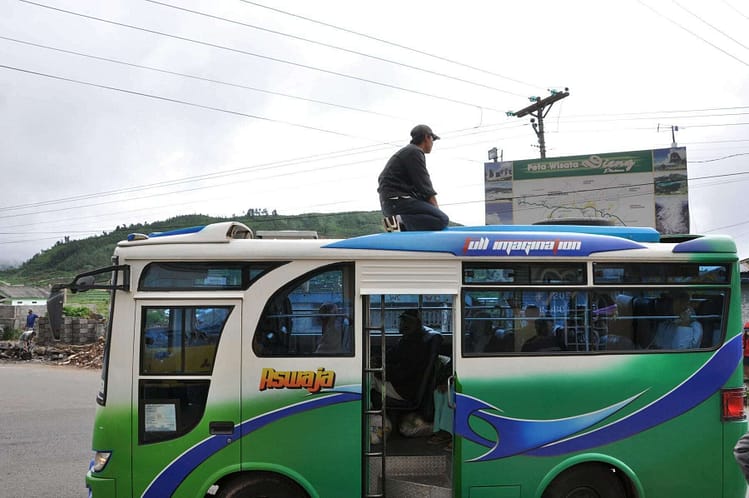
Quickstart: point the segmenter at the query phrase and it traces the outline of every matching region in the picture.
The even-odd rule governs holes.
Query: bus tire
[[[541,498],[630,498],[625,484],[617,471],[609,465],[603,464],[583,464],[569,469],[556,477],[544,492]]]
[[[308,498],[308,494],[297,484],[290,480],[280,476],[270,473],[261,472],[235,477],[220,485],[216,498]]]

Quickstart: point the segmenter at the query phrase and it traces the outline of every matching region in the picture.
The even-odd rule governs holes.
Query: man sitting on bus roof
[[[378,178],[378,190],[386,231],[397,231],[441,230],[447,227],[449,218],[439,207],[436,198],[437,194],[433,187],[426,165],[425,155],[431,152],[435,140],[441,139],[426,125],[418,125],[411,130],[412,141],[393,155],[389,160]]]

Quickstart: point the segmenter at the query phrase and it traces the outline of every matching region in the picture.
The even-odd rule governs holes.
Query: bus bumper
[[[89,498],[116,498],[116,494],[115,479],[110,479],[100,478],[92,475],[89,471],[86,476],[86,486],[88,489],[88,494]]]

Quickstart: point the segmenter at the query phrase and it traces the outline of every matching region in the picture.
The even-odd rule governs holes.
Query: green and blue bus
[[[372,497],[555,498],[745,498],[746,484],[732,456],[732,447],[745,430],[739,273],[736,246],[729,237],[688,235],[668,238],[649,228],[568,225],[457,227],[438,232],[384,233],[342,240],[257,236],[241,223],[229,222],[163,233],[133,234],[117,245],[111,266],[82,274],[54,290],[110,289],[111,308],[93,437],[94,456],[85,480],[93,497],[333,498]],[[372,390],[375,378],[388,379],[387,352],[399,340],[398,317],[405,310],[416,310],[428,331],[429,362],[413,400],[392,400]],[[437,410],[453,416],[451,446],[426,444],[430,421]],[[434,404],[435,378],[448,365],[448,405]],[[62,302],[57,294],[50,299],[50,319],[55,327]],[[422,432],[405,431],[405,421],[418,424]]]

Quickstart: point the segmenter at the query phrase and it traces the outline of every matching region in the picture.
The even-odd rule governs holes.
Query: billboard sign
[[[674,148],[514,161],[485,163],[485,206],[486,224],[529,224],[563,218],[601,218],[618,225],[655,227],[660,233],[689,233],[686,148]]]

